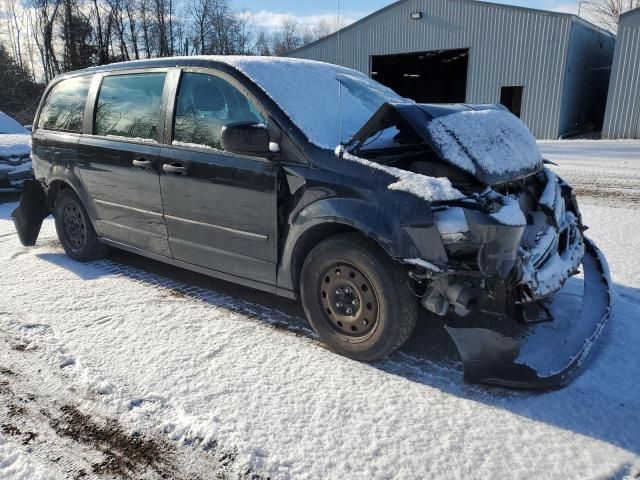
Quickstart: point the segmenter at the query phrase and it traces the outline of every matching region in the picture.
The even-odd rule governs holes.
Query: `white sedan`
[[[4,113],[0,111],[0,192],[11,192],[21,190],[22,184],[25,180],[33,177],[30,153],[31,155],[31,139],[30,132],[16,121]]]

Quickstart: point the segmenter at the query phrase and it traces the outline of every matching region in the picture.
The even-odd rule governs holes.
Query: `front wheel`
[[[418,306],[416,298],[409,290],[406,273],[401,265],[393,260],[375,243],[357,234],[349,233],[329,238],[315,247],[305,260],[302,270],[300,289],[302,302],[307,318],[316,332],[327,345],[337,352],[356,360],[371,361],[384,358],[398,348],[410,337],[416,322]]]

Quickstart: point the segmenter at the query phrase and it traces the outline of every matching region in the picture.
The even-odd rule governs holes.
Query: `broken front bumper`
[[[445,327],[456,345],[463,363],[465,381],[526,389],[552,389],[561,387],[570,381],[583,365],[611,315],[612,303],[612,286],[606,259],[594,243],[585,237],[585,253],[582,263],[584,279],[580,305],[572,309],[561,303],[562,318],[554,318],[553,322],[532,325],[520,338],[514,338],[497,331],[483,328],[459,328],[449,325]],[[574,298],[579,285],[567,285],[574,290],[568,293],[568,298]]]

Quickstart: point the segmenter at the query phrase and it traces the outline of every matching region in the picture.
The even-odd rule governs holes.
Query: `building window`
[[[500,103],[503,105],[516,116],[519,118],[521,117],[521,110],[523,94],[523,86],[502,86],[501,91]]]

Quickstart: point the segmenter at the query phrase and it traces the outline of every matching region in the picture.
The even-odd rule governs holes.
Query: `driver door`
[[[160,154],[160,186],[169,243],[173,257],[177,260],[240,277],[274,285],[276,278],[277,250],[277,165],[265,159],[227,153],[223,151],[220,142],[222,129],[226,123],[242,121],[266,123],[266,119],[253,100],[243,93],[231,79],[211,72],[185,71],[181,75],[174,107],[168,107],[173,132],[171,145],[163,145]]]

